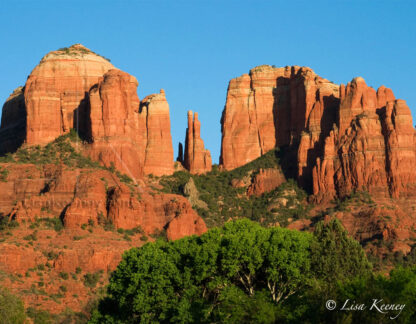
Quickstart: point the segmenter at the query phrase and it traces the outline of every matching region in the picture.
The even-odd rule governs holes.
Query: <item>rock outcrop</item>
[[[249,74],[245,74],[230,81],[228,90],[226,103],[222,118],[222,143],[220,163],[225,169],[229,170],[243,165],[257,158],[277,146],[298,145],[302,133],[308,126],[313,132],[307,143],[303,144],[309,153],[305,154],[299,162],[299,170],[300,176],[311,171],[307,166],[321,133],[328,133],[336,117],[335,113],[339,100],[339,93],[338,86],[316,75],[311,69],[297,66],[281,68],[276,68],[266,65],[253,68]]]
[[[34,222],[38,219],[55,218],[61,218],[65,229],[78,229],[85,225],[92,226],[111,224],[117,229],[130,229],[141,227],[146,234],[150,234],[168,229],[173,220],[181,216],[169,230],[170,236],[176,239],[183,235],[201,234],[206,228],[205,223],[192,208],[191,203],[183,196],[155,192],[142,181],[136,184],[125,184],[115,175],[107,170],[95,169],[77,169],[71,170],[62,165],[46,165],[39,169],[33,165],[9,164],[7,182],[1,182],[0,189],[1,198],[0,203],[0,214],[5,215],[21,224]],[[179,226],[183,227],[177,234],[174,229]],[[190,223],[186,224],[187,219]]]
[[[152,174],[158,176],[172,174],[174,170],[174,157],[170,125],[169,106],[165,96],[165,92],[162,88],[159,94],[153,94],[146,97],[141,101],[140,108],[140,132],[142,139],[143,146],[145,149],[143,169],[145,174]]]
[[[119,70],[113,69],[105,74],[93,88],[89,91],[90,105],[89,111],[91,125],[89,138],[91,143],[87,149],[88,154],[95,160],[99,161],[108,167],[112,165],[119,170],[133,178],[140,177],[143,173],[143,166],[145,158],[144,145],[145,138],[140,138],[140,132],[145,125],[139,125],[139,107],[140,103],[137,93],[138,82],[133,76]]]
[[[141,103],[137,95],[138,82],[134,77],[117,69],[106,59],[79,44],[70,47],[51,52],[45,56],[28,77],[25,87],[16,89],[4,105],[0,133],[0,154],[14,151],[24,143],[28,145],[44,145],[75,128],[85,144],[85,152],[91,157],[108,167],[112,166],[133,178],[138,178],[150,173],[159,176],[174,173],[173,149],[170,128],[169,107],[163,89],[160,93],[147,96]]]
[[[183,162],[185,168],[194,174],[200,174],[205,173],[211,171],[212,167],[212,161],[210,151],[204,148],[204,143],[200,136],[200,129],[201,125],[198,119],[198,113],[193,114],[193,111],[188,111],[188,126],[186,132],[184,161]]]
[[[258,174],[255,175],[252,179],[252,183],[248,186],[247,193],[249,196],[254,195],[259,196],[264,193],[272,191],[286,181],[286,180],[280,169],[272,168],[267,169],[260,169]]]
[[[346,87],[341,86],[340,91],[341,99],[338,121],[325,141],[324,149],[321,157],[317,159],[313,172],[313,192],[318,201],[335,196],[344,196],[354,190],[367,190],[373,195],[377,195],[381,197],[388,196],[398,198],[401,194],[406,195],[411,194],[416,184],[416,144],[415,139],[416,133],[413,127],[410,110],[403,100],[396,100],[391,90],[381,86],[377,92],[366,84],[362,78],[355,78]]]
[[[298,153],[289,164],[297,162],[296,175],[300,185],[315,195],[317,201],[327,200],[337,196],[343,196],[354,190],[367,190],[376,195],[397,197],[410,194],[416,185],[416,149],[415,134],[409,109],[403,100],[396,100],[391,90],[382,86],[377,91],[367,86],[363,78],[356,78],[345,86],[338,86],[316,75],[311,69],[297,66],[282,68],[261,66],[251,70],[249,75],[246,74],[230,81],[225,108],[222,119],[222,139],[221,164],[224,169],[232,169],[251,161],[275,147],[286,147]]]
[[[82,132],[86,127],[87,117],[86,112],[88,105],[88,93],[90,89],[106,72],[114,67],[108,60],[96,54],[79,43],[70,47],[51,52],[42,58],[39,64],[34,69],[29,76],[25,86],[24,96],[25,100],[27,117],[26,122],[26,135],[25,142],[30,145],[39,144],[47,144],[59,136],[68,132],[72,127]]]
[[[24,143],[26,132],[26,113],[24,95],[24,87],[19,87],[13,91],[13,92],[6,101],[3,107],[0,130],[0,154],[2,155],[6,153],[15,151]]]

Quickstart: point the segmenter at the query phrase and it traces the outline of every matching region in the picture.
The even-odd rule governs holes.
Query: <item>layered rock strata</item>
[[[388,195],[396,198],[402,194],[409,195],[416,183],[416,149],[415,134],[409,109],[403,100],[396,100],[391,90],[382,86],[377,91],[367,86],[363,78],[356,78],[346,85],[338,86],[316,75],[311,69],[297,66],[282,68],[262,66],[252,69],[249,73],[230,81],[225,108],[222,119],[222,147],[220,163],[224,169],[233,169],[251,161],[277,146],[286,147],[295,152],[296,174],[299,184],[315,195],[318,201],[345,195],[354,190],[367,190],[374,194],[382,196]]]

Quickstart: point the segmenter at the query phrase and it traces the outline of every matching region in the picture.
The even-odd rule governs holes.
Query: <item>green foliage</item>
[[[111,60],[110,59],[103,56],[92,51],[91,50],[80,47],[76,48],[68,47],[64,47],[60,48],[56,51],[62,52],[67,55],[77,55],[81,53],[82,54],[94,54],[101,57],[109,62],[111,62]]]
[[[37,233],[35,230],[33,233],[28,235],[22,238],[25,240],[30,241],[37,241]]]
[[[335,210],[344,211],[349,211],[349,207],[352,206],[373,205],[374,203],[368,191],[353,191],[346,196],[341,199],[339,198],[335,199],[334,203],[336,204],[335,209],[334,207]]]
[[[26,319],[25,311],[23,302],[17,297],[12,294],[6,289],[0,286],[0,323],[15,324],[21,324],[25,323]]]
[[[264,228],[248,220],[227,223],[222,229],[213,229],[199,237],[190,237],[172,242],[159,241],[146,244],[141,249],[135,248],[125,253],[122,261],[111,277],[107,297],[101,301],[100,306],[93,316],[91,323],[183,322],[196,322],[203,323],[218,322],[233,323],[246,320],[262,323],[273,322],[275,309],[290,296],[297,294],[310,279],[310,265],[309,247],[312,240],[312,235],[280,228]]]
[[[63,224],[60,218],[50,217],[52,218],[36,218],[35,220],[30,226],[32,229],[41,227],[42,225],[46,227],[48,229],[53,229],[57,232],[59,232],[63,230],[64,228]]]
[[[0,182],[7,182],[7,178],[9,173],[9,170],[6,168],[0,166]]]
[[[84,275],[84,285],[87,287],[91,288],[95,288],[97,284],[101,277],[102,272],[98,272],[94,273],[88,273]]]
[[[351,238],[343,227],[339,220],[335,219],[326,224],[322,221],[316,225],[314,235],[316,239],[312,245],[311,249],[312,253],[312,264],[313,270],[317,278],[325,280],[327,282],[334,283],[338,280],[343,280],[357,276],[365,276],[370,274],[371,266],[361,246],[358,242]]]
[[[9,218],[3,214],[1,212],[0,215],[0,231],[5,231],[19,226],[19,223],[16,221],[15,220],[9,221]]]
[[[378,275],[359,277],[344,282],[339,284],[335,293],[335,300],[342,304],[346,299],[353,301],[357,304],[364,304],[368,306],[366,311],[354,312],[336,312],[327,314],[330,320],[334,322],[342,323],[348,320],[353,323],[375,323],[373,324],[391,323],[393,318],[397,316],[393,321],[401,323],[415,323],[416,319],[416,267],[403,268],[399,267],[390,272],[389,276]],[[390,311],[385,314],[380,313],[374,309],[369,311],[369,307],[373,304],[374,299],[383,299],[378,305],[383,304],[398,304],[405,305],[402,311],[398,310]]]
[[[1,163],[3,159],[7,159],[8,162],[23,163],[30,163],[38,165],[49,164],[58,164],[62,162],[69,167],[84,168],[103,168],[100,164],[84,156],[75,149],[71,143],[73,142],[80,141],[76,131],[72,130],[67,134],[59,137],[52,142],[43,147],[39,146],[21,147],[13,154],[1,159],[0,160]]]
[[[58,274],[60,275],[58,276],[64,280],[68,280],[69,278],[69,274],[66,272],[61,272]]]
[[[104,230],[107,231],[114,231],[114,226],[110,218],[105,217],[104,214],[100,211],[97,215],[98,223],[99,225],[103,226]]]
[[[215,167],[211,172],[201,175],[191,175],[187,172],[182,171],[174,173],[172,176],[166,176],[161,179],[160,183],[163,187],[163,191],[177,194],[184,195],[184,187],[192,176],[199,194],[199,199],[203,201],[207,204],[207,208],[195,207],[201,217],[203,217],[208,227],[219,226],[232,219],[243,218],[248,218],[259,222],[266,226],[278,222],[282,225],[286,225],[288,218],[298,219],[307,217],[309,209],[304,202],[306,194],[303,190],[299,188],[294,180],[290,180],[274,190],[259,197],[253,195],[249,198],[242,194],[245,192],[246,188],[236,188],[231,185],[232,180],[247,177],[252,178],[259,172],[260,168],[264,169],[271,168],[280,168],[279,159],[280,150],[276,149],[267,153],[255,160],[243,166],[231,171],[220,171]],[[280,198],[284,198],[288,200],[287,205],[276,208],[272,210],[268,207]],[[287,192],[294,192],[288,196],[287,198]]]

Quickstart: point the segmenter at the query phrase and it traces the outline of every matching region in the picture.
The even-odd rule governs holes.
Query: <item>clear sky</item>
[[[167,1],[60,1],[24,0],[14,1],[0,0],[0,100],[4,102],[13,89],[22,84],[43,55],[52,50],[79,43],[110,59],[115,66],[135,76],[139,82],[138,94],[141,99],[147,95],[165,89],[170,108],[173,142],[176,156],[178,142],[184,140],[186,125],[186,110],[198,111],[202,125],[201,135],[213,157],[213,161],[218,162],[221,139],[220,117],[225,103],[227,86],[230,79],[247,72],[253,67],[263,64],[280,66],[293,65],[309,66],[319,75],[337,83],[346,83],[356,76],[362,76],[373,88],[382,85],[392,88],[397,98],[406,99],[415,119],[416,113],[416,1],[337,0],[325,1],[248,1],[240,0],[204,1],[200,0],[186,1],[177,0]]]

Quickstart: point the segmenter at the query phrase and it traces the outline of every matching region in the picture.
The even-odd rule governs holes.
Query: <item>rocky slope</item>
[[[105,168],[77,152],[78,141],[70,141],[69,136],[63,136],[44,147],[21,148],[13,155],[1,158],[0,169],[0,274],[3,285],[10,288],[23,298],[27,306],[36,307],[58,313],[69,307],[74,311],[82,311],[106,281],[110,272],[115,269],[125,250],[159,237],[171,240],[205,232],[207,228],[202,218],[194,211],[186,198],[173,194],[162,193],[157,183],[148,178],[137,182],[112,168]]]

